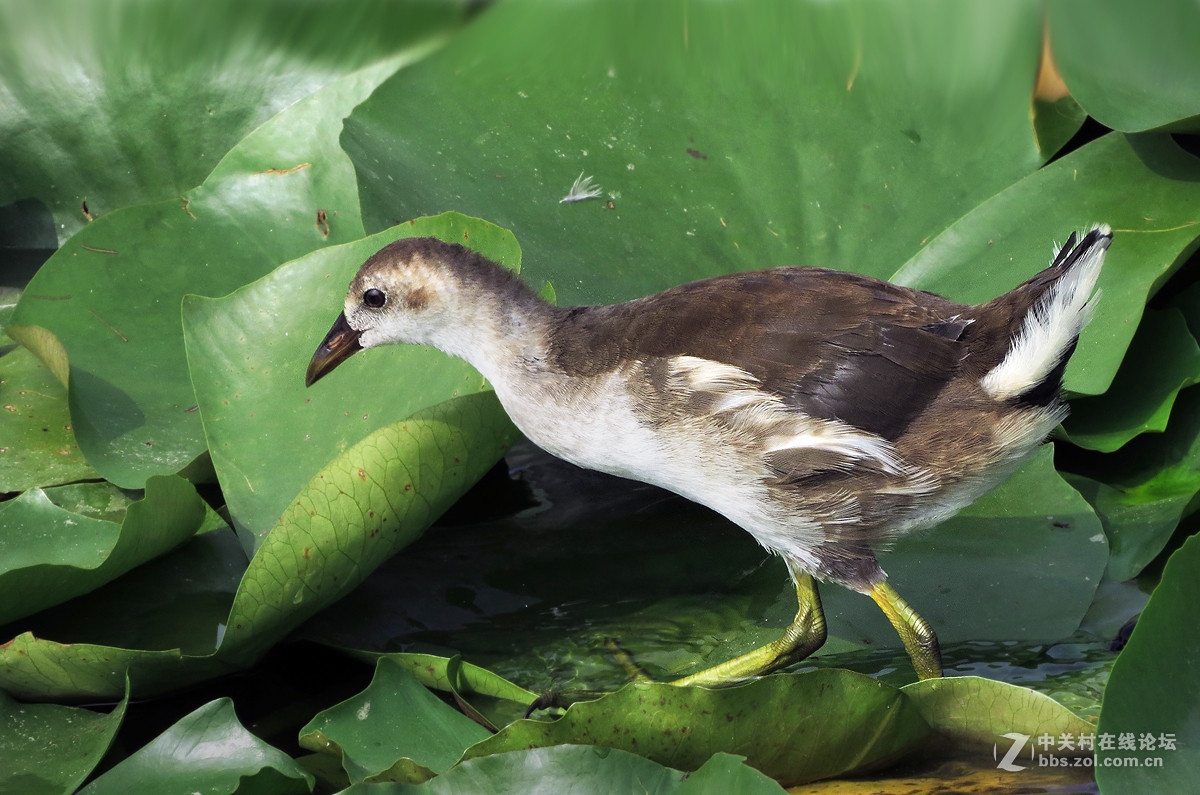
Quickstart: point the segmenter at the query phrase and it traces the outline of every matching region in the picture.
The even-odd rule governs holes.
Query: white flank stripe
[[[905,466],[890,443],[881,437],[861,431],[843,422],[813,418],[796,409],[789,409],[778,397],[759,390],[759,381],[746,371],[734,366],[693,356],[677,356],[672,361],[673,374],[686,378],[688,389],[713,393],[719,396],[712,408],[712,414],[727,413],[737,415],[739,420],[759,427],[758,435],[766,435],[772,430],[781,432],[769,434],[762,450],[768,453],[788,449],[820,449],[830,451],[846,458],[848,462],[870,460],[875,462],[885,471],[896,474],[904,472]]]
[[[800,430],[788,435],[776,435],[770,438],[764,447],[765,452],[775,452],[787,449],[821,449],[836,453],[854,461],[866,459],[874,460],[886,471],[897,474],[903,471],[903,466],[893,447],[884,439],[875,435],[856,431],[843,423],[835,421],[825,421],[808,418]]]

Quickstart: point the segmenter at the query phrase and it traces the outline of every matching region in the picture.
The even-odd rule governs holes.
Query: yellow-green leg
[[[885,614],[898,633],[912,661],[920,680],[941,677],[942,672],[940,648],[935,634],[926,621],[911,608],[887,582],[883,581],[872,587],[868,593]]]
[[[683,686],[690,685],[716,687],[767,674],[806,658],[822,646],[826,638],[826,625],[816,584],[810,575],[795,576],[798,610],[795,618],[779,639],[724,663],[673,681],[668,684]],[[926,621],[909,606],[887,582],[883,581],[866,592],[878,604],[900,636],[921,680],[942,676],[940,648],[935,634]],[[536,710],[565,705],[581,698],[599,697],[602,693],[575,693],[570,695],[546,694],[530,705],[527,715]],[[615,641],[608,640],[609,649],[635,682],[652,680]]]
[[[795,576],[798,610],[795,618],[779,639],[726,662],[668,683],[681,686],[694,685],[711,687],[732,684],[742,680],[766,674],[806,658],[819,648],[826,641],[826,625],[816,584],[810,575]]]

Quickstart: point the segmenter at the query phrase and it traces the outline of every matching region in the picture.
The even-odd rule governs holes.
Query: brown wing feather
[[[965,352],[963,337],[967,307],[930,294],[847,273],[811,268],[783,268],[725,276],[685,285],[643,299],[606,307],[579,307],[563,310],[550,349],[555,365],[575,374],[598,374],[610,370],[623,361],[687,355],[733,365],[753,375],[765,389],[810,416],[841,420],[883,437],[894,440],[956,374]]]

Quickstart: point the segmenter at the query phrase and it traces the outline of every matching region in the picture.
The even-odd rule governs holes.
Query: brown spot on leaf
[[[313,164],[305,162],[287,169],[271,168],[255,172],[253,174],[260,175],[266,174],[269,175],[281,175],[291,173],[311,166]]]
[[[128,343],[129,339],[124,335],[113,325],[89,308],[87,311],[94,317],[106,326],[124,342]]]
[[[86,250],[96,253],[100,253],[113,255],[117,255],[119,252],[112,249],[93,247],[85,244],[81,244],[81,247]]]
[[[687,148],[686,150],[689,155],[696,159],[707,160],[707,156],[703,154],[697,150],[692,148]]]

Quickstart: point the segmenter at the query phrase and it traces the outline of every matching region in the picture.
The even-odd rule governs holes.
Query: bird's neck
[[[510,289],[499,293],[481,290],[479,295],[472,296],[473,289],[465,289],[461,309],[442,327],[437,339],[430,341],[438,348],[449,354],[466,360],[493,383],[510,379],[514,372],[540,369],[545,358],[548,332],[555,314],[554,308],[522,285],[522,289]]]

